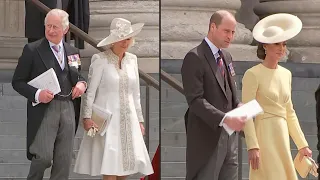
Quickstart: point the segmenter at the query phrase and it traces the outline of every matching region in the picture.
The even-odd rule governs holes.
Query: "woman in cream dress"
[[[85,134],[81,143],[74,169],[75,173],[86,174],[93,176],[103,175],[103,180],[111,180],[126,179],[127,176],[137,173],[148,175],[153,173],[151,162],[143,138],[144,129],[143,124],[143,118],[140,101],[140,90],[137,59],[136,55],[126,52],[133,42],[132,37],[140,32],[144,24],[140,23],[132,25],[129,21],[121,18],[115,18],[112,22],[110,27],[111,31],[110,35],[101,41],[97,47],[107,46],[107,50],[98,54],[94,54],[91,60],[88,77],[88,88],[86,94],[82,99],[82,107],[81,116],[83,120],[84,129],[87,131],[93,126],[99,128],[91,119],[93,104],[112,112],[112,117],[104,133],[91,137]]]
[[[286,41],[299,33],[302,27],[301,21],[295,16],[288,14],[276,14],[265,18],[258,22],[253,31],[254,38],[261,43],[258,47],[257,53],[259,58],[263,60],[263,62],[247,70],[244,75],[242,82],[243,82],[242,97],[243,103],[256,99],[264,110],[264,113],[256,116],[254,121],[252,120],[247,121],[244,130],[250,165],[250,169],[249,180],[298,180],[291,154],[289,135],[291,136],[299,151],[300,157],[312,155],[307,142],[301,129],[291,99],[291,90],[292,76],[290,71],[278,65],[278,61],[285,55],[286,49]],[[278,23],[284,27],[277,27]]]

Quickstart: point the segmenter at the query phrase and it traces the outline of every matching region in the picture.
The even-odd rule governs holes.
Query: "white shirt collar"
[[[205,40],[209,46],[212,52],[215,57],[215,58],[219,57],[218,53],[219,49],[220,48],[218,48],[206,37],[205,36]]]
[[[50,46],[52,49],[52,46],[57,45],[59,45],[62,49],[63,47],[63,41],[62,40],[58,43],[60,44],[55,44],[51,42],[48,40]]]

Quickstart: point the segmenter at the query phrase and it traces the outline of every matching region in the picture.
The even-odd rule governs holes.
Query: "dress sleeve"
[[[302,131],[296,114],[294,109],[291,97],[291,86],[292,76],[290,72],[289,80],[289,84],[290,88],[289,93],[289,99],[286,106],[287,116],[287,122],[290,136],[291,136],[299,151],[302,148],[309,146]]]
[[[92,107],[96,94],[96,92],[100,83],[103,71],[103,66],[101,63],[99,55],[95,54],[92,56],[91,63],[91,64],[89,68],[88,79],[88,86],[86,94],[84,95],[82,99],[83,103],[83,118],[91,118],[92,112]]]
[[[135,110],[136,108],[136,113],[138,117],[139,122],[144,122],[140,100],[140,82],[138,69],[137,56],[133,56],[135,57],[134,66],[135,73],[137,80],[135,84],[135,86],[133,91]]]
[[[258,83],[257,78],[252,71],[248,70],[249,71],[246,71],[242,80],[242,102],[245,103],[246,103],[256,98],[256,94],[258,89]],[[246,123],[244,129],[245,139],[247,147],[248,150],[257,148],[258,150],[259,148],[259,146],[257,138],[254,124],[253,119],[249,119]]]

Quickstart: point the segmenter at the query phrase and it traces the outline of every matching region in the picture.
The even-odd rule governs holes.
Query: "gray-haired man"
[[[63,42],[63,36],[67,33],[69,26],[68,14],[64,11],[59,9],[53,9],[47,15],[45,19],[45,37],[37,41],[27,44],[24,48],[13,76],[12,85],[17,92],[28,99],[27,106],[27,157],[31,162],[29,174],[27,180],[42,180],[45,170],[50,167],[53,160],[50,180],[67,180],[69,175],[69,167],[71,163],[74,136],[78,122],[78,120],[80,97],[86,90],[86,84],[85,79],[81,76],[77,66],[80,61],[79,54],[79,50]],[[35,88],[27,84],[31,80],[51,68],[53,68],[58,78],[61,90],[60,94],[54,95],[48,90]],[[33,103],[40,103],[36,105]]]

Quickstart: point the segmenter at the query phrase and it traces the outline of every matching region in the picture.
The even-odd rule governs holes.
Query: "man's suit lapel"
[[[54,60],[56,60],[54,55],[50,47],[48,40],[45,38],[43,38],[41,43],[37,48],[38,54],[39,52],[40,57],[47,69],[54,68]]]
[[[227,57],[225,51],[222,50],[222,53],[224,57],[223,58],[225,66],[226,66],[227,72],[226,77],[227,75],[227,79],[229,83],[229,85],[234,96],[235,98],[236,96],[236,87],[234,81],[231,77],[230,67],[229,66],[232,61],[228,58]]]
[[[221,88],[226,98],[227,98],[226,92],[224,86],[224,82],[223,84],[224,79],[221,74],[221,73],[218,68],[218,66],[215,59],[209,46],[205,40],[203,40],[202,45],[204,49],[204,54],[208,63],[209,64],[211,69]]]
[[[69,73],[71,77],[72,85],[75,85],[77,83],[78,79],[78,69],[73,66],[71,66],[69,65],[69,61],[68,56],[76,54],[78,53],[76,53],[70,48],[71,46],[65,42],[63,42],[64,49],[65,55],[65,67],[68,67],[69,69]]]
[[[68,60],[68,56],[72,54],[72,53],[67,43],[63,42],[64,49],[65,55],[65,65],[67,66],[68,65],[69,67]]]

